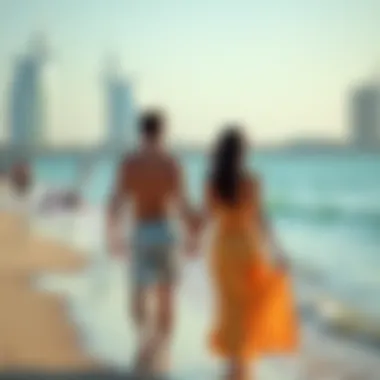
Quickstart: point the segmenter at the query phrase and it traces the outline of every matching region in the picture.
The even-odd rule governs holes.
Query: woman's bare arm
[[[264,207],[260,181],[255,177],[253,181],[253,186],[259,213],[259,222],[264,235],[265,235],[268,240],[273,261],[280,267],[285,267],[287,261],[280,244],[278,239],[264,209]]]
[[[199,214],[199,227],[202,231],[206,228],[207,224],[211,218],[211,211],[213,207],[213,198],[212,194],[211,185],[209,181],[207,181],[204,188],[203,201],[203,205],[202,209]]]
[[[194,256],[199,253],[199,235],[201,224],[200,220],[201,220],[200,214],[196,212],[190,204],[184,181],[181,167],[175,161],[173,164],[173,176],[174,182],[173,182],[175,202],[176,208],[180,218],[184,224],[186,233],[185,248],[187,255]]]

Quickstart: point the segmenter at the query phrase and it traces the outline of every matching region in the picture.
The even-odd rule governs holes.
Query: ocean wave
[[[353,222],[361,224],[380,226],[380,206],[379,202],[373,204],[366,202],[353,202],[327,201],[303,201],[295,199],[270,199],[267,204],[268,210],[275,218],[291,218],[304,219],[319,222]]]
[[[357,341],[380,349],[380,324],[377,317],[368,313],[366,313],[362,310],[351,306],[337,300],[327,297],[323,297],[315,301],[314,307],[316,313],[325,327],[332,333],[336,333],[346,337],[355,339]]]

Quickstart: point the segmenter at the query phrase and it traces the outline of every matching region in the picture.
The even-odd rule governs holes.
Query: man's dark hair
[[[153,140],[157,138],[162,134],[164,127],[165,122],[164,117],[161,112],[157,111],[149,111],[142,114],[140,121],[140,132],[146,139]]]

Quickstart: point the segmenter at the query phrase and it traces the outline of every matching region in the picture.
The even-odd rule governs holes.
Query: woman
[[[210,263],[211,274],[214,281],[216,304],[216,316],[210,342],[213,353],[226,359],[228,367],[225,379],[241,380],[249,378],[249,361],[261,354],[279,354],[295,350],[297,342],[297,334],[296,321],[288,278],[285,271],[284,260],[278,248],[275,255],[269,256],[265,247],[267,236],[273,242],[261,210],[260,188],[258,178],[244,169],[245,142],[242,134],[238,129],[232,128],[224,132],[217,144],[213,160],[213,165],[206,189],[206,203],[208,218],[214,225]]]

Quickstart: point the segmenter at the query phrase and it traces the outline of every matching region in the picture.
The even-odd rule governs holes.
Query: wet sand
[[[97,363],[84,352],[80,345],[76,330],[65,314],[64,300],[56,296],[37,291],[31,284],[33,277],[41,273],[55,273],[80,270],[86,264],[82,256],[58,243],[29,234],[27,226],[21,217],[0,211],[0,365],[0,370],[26,369],[41,370],[92,370],[97,368]]]

